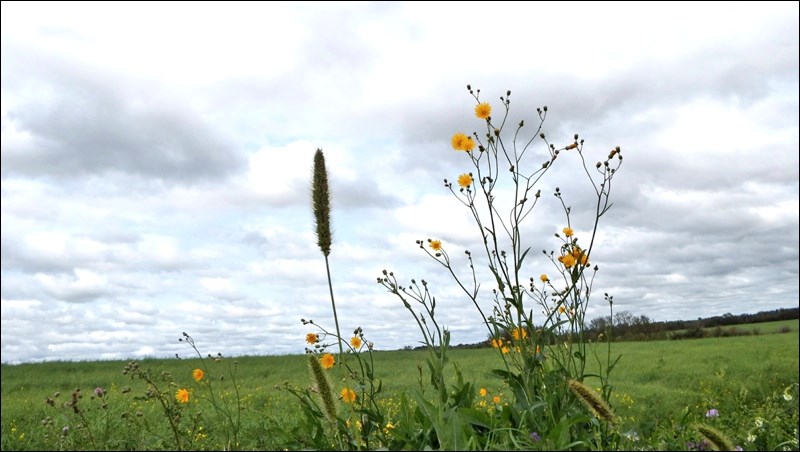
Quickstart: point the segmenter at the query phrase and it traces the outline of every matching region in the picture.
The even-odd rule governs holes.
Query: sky
[[[476,343],[488,337],[478,312],[444,269],[415,244],[415,240],[440,239],[461,276],[467,270],[463,250],[471,250],[482,286],[479,304],[492,309],[491,280],[477,227],[466,209],[442,184],[474,169],[467,155],[449,146],[453,132],[485,132],[485,122],[475,117],[467,83],[501,115],[501,97],[511,90],[507,135],[524,119],[521,136],[536,135],[537,107],[549,107],[542,131],[559,148],[579,134],[589,167],[619,145],[625,160],[613,181],[612,208],[601,219],[591,259],[598,267],[586,319],[609,315],[602,293],[614,296],[614,309],[662,321],[798,307],[798,3],[572,3],[568,2],[348,3],[47,3],[3,1],[2,6],[2,363],[191,356],[194,350],[177,339],[188,332],[202,352],[229,356],[303,353],[309,318],[330,331],[335,331],[324,259],[316,243],[310,184],[314,150],[324,151],[331,186],[333,243],[329,261],[339,323],[344,337],[359,326],[378,351],[419,345],[422,339],[410,312],[376,280],[386,268],[402,283],[426,278],[437,300],[437,320],[451,331],[453,344]],[[556,271],[538,250],[557,250],[566,218],[552,192],[558,186],[571,209],[570,225],[585,242],[590,236],[594,194],[576,151],[563,152],[538,184],[543,198],[525,222],[523,242],[532,249],[524,278]],[[547,159],[546,145],[537,139],[528,153],[537,163]]]

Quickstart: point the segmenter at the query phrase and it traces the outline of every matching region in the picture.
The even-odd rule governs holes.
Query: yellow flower
[[[512,338],[515,340],[525,339],[528,335],[527,330],[521,327],[518,327],[511,331]]]
[[[502,399],[498,396],[494,396],[492,400],[494,404],[500,404],[501,400]]]
[[[573,231],[571,228],[567,227],[564,227],[562,231],[566,237],[570,237],[573,235]]]
[[[464,145],[465,141],[469,139],[467,135],[461,132],[457,132],[452,136],[451,140],[451,144],[454,149],[461,151],[465,150]]]
[[[494,348],[499,348],[501,345],[502,347],[502,340],[500,339],[493,338],[491,341],[491,346]]]
[[[491,105],[485,102],[483,103],[479,103],[475,108],[475,116],[481,119],[486,119],[490,116],[491,112]]]
[[[175,397],[178,402],[183,404],[188,403],[189,399],[189,393],[187,389],[180,389],[176,392]]]
[[[313,333],[307,333],[306,338],[306,342],[310,344],[314,344],[318,341],[318,337],[317,334]]]
[[[505,346],[504,345],[501,349],[502,354],[507,354],[509,353],[509,349]]]
[[[194,369],[192,374],[195,381],[198,382],[203,379],[204,375],[204,371],[202,369],[196,368],[198,369]]]
[[[548,276],[546,274],[542,274],[540,277],[540,280],[543,282],[548,282],[549,280]]]
[[[434,250],[435,251],[440,251],[442,247],[442,244],[440,240],[431,240],[429,243],[430,248]]]
[[[564,268],[570,268],[575,265],[576,261],[574,257],[570,254],[566,254],[566,255],[561,256],[557,259],[566,267]]]
[[[320,358],[320,362],[323,368],[328,369],[332,368],[335,364],[335,360],[334,356],[328,353],[326,353]]]
[[[487,397],[485,396],[489,393],[488,392],[485,388],[480,388],[479,393],[481,397]]]
[[[463,149],[461,150],[468,151],[472,151],[475,146],[474,140],[470,137],[467,137],[462,144]]]
[[[560,314],[565,312],[565,310],[564,306],[559,306],[558,310]]]
[[[540,347],[538,344],[535,349],[535,353],[538,354],[540,353]]]
[[[348,404],[353,403],[356,399],[356,393],[352,390],[348,388],[343,388],[340,394],[343,401],[344,402]]]
[[[357,336],[355,336],[350,339],[350,343],[354,349],[359,349],[362,345],[362,340]]]
[[[471,186],[473,182],[473,179],[471,175],[467,173],[463,173],[465,174],[461,174],[458,178],[458,185],[464,188],[467,188]]]

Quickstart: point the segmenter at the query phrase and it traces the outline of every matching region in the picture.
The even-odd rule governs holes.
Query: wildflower
[[[518,327],[511,331],[512,338],[515,340],[525,339],[528,335],[527,330],[521,327]]]
[[[508,354],[509,352],[509,351],[508,347],[504,346],[501,349],[502,354]]]
[[[573,235],[573,231],[571,228],[567,227],[564,227],[562,231],[566,237],[570,237]]]
[[[540,280],[545,283],[549,281],[549,279],[547,275],[546,274],[542,274],[540,277]]]
[[[746,438],[746,441],[750,443],[755,442],[756,438],[756,436],[751,433],[749,433]]]
[[[105,391],[102,387],[98,387],[94,389],[94,394],[98,397],[102,397],[105,395]]]
[[[500,404],[501,400],[502,399],[498,396],[494,396],[492,400],[494,404]]]
[[[487,397],[485,396],[489,393],[488,392],[485,388],[480,388],[479,393],[481,397]]]
[[[354,349],[359,349],[362,345],[362,339],[357,336],[355,336],[350,339],[350,343]]]
[[[467,151],[471,151],[473,150],[475,146],[475,142],[474,141],[471,137],[467,137],[467,138],[462,144],[464,149],[462,150]]]
[[[386,430],[391,430],[395,428],[394,424],[388,421],[385,427]]]
[[[719,417],[719,413],[718,410],[714,409],[711,409],[707,411],[705,415],[708,418],[712,418]]]
[[[491,105],[485,102],[483,103],[479,103],[475,108],[475,116],[481,119],[486,119],[490,116],[491,112]]]
[[[306,336],[306,342],[309,344],[315,344],[317,341],[318,343],[318,338],[317,334],[313,333],[307,333]]]
[[[565,150],[570,150],[575,148],[579,145],[578,144],[577,142],[573,142],[565,147]]]
[[[538,354],[540,354],[541,350],[540,351],[540,347],[538,344],[535,349],[535,353]]]
[[[197,368],[195,369],[194,369],[192,373],[193,379],[197,382],[201,381],[204,377],[204,371],[201,369]]]
[[[559,306],[558,309],[559,313],[564,313],[566,310],[564,306]]]
[[[461,174],[458,178],[458,185],[464,188],[467,188],[471,186],[473,182],[473,179],[471,175],[467,173],[463,173],[465,174]]]
[[[688,441],[686,445],[687,449],[690,450],[698,450],[702,451],[707,449],[709,445],[705,440],[701,440],[697,442],[693,441]]]
[[[574,259],[582,265],[584,265],[584,266],[588,264],[588,257],[580,247],[575,246],[572,250],[571,254]]]
[[[570,254],[566,254],[566,255],[561,256],[557,259],[563,264],[565,268],[570,268],[574,266],[576,262],[574,257]]]
[[[472,139],[469,136],[461,132],[458,132],[453,135],[451,139],[451,143],[452,147],[456,150],[463,151],[467,150],[465,146],[467,141]]]
[[[183,388],[177,391],[175,395],[176,401],[183,404],[188,403],[189,399],[189,393],[187,389]]]
[[[435,251],[441,251],[442,245],[441,241],[439,240],[431,240],[429,243],[430,248],[434,250]]]
[[[332,368],[335,364],[335,360],[334,356],[328,353],[326,353],[320,358],[320,362],[323,368],[328,369]]]
[[[343,388],[340,393],[343,401],[344,402],[348,404],[353,403],[356,399],[356,393],[351,389],[347,388]]]
[[[762,428],[764,424],[764,419],[760,417],[756,417],[754,421],[756,427],[758,428]]]
[[[491,341],[491,346],[494,348],[498,348],[502,346],[502,340],[500,339],[493,338]]]
[[[533,442],[537,442],[541,440],[541,439],[540,435],[536,432],[531,432],[530,437],[530,438]]]

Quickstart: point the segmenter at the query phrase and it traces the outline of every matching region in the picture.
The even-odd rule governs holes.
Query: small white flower
[[[764,421],[761,417],[756,417],[755,420],[755,426],[758,428],[762,428]]]
[[[756,436],[751,433],[747,435],[746,440],[747,442],[752,443],[756,440]]]
[[[794,397],[790,394],[786,392],[784,392],[783,395],[784,400],[789,401],[791,401],[793,398]]]

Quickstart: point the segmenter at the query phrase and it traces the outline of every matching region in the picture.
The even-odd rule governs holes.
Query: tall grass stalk
[[[332,237],[330,225],[330,194],[327,169],[326,168],[324,155],[321,149],[317,149],[314,156],[312,191],[312,199],[313,211],[315,219],[315,229],[317,237],[318,245],[325,259],[327,277],[336,331],[339,354],[338,361],[341,365],[344,351],[341,341],[342,337],[340,331],[333,290],[328,256],[330,254],[332,242]]]

